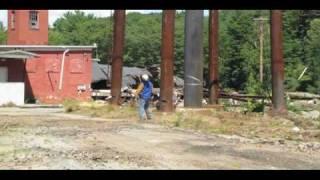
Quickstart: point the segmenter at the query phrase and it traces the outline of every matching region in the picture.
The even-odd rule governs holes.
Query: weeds
[[[245,110],[244,111],[245,115],[248,112],[256,112],[261,113],[261,112],[263,113],[265,108],[265,104],[263,99],[262,102],[259,102],[251,99],[245,104],[243,105],[245,106],[243,106]]]
[[[172,113],[171,115],[163,115],[157,116],[159,122],[165,125],[172,127],[177,127],[199,131],[205,133],[213,133],[233,135],[239,135],[244,137],[253,138],[259,137],[262,138],[276,138],[293,139],[297,139],[300,133],[292,133],[291,130],[296,124],[287,119],[281,118],[274,118],[267,115],[262,115],[257,113],[249,114],[244,115],[243,113],[207,110],[199,111],[191,111],[187,110],[183,112]]]
[[[180,112],[176,114],[176,118],[174,122],[174,126],[176,127],[180,127],[183,121],[183,114]]]
[[[3,104],[2,103],[1,107],[16,107],[16,104],[12,102],[7,102],[9,103]]]
[[[80,105],[79,107],[80,102],[76,100],[71,99],[67,99],[63,102],[63,106],[66,112],[68,112],[68,113],[76,111],[80,109]]]
[[[242,113],[221,111],[204,109],[195,111],[191,110],[185,110],[180,112],[170,113],[153,112],[154,122],[156,122],[166,126],[183,128],[197,130],[206,133],[214,133],[234,135],[238,135],[250,138],[256,137],[265,138],[273,138],[296,139],[298,138],[300,134],[292,132],[292,128],[296,126],[306,129],[315,127],[311,122],[300,119],[293,119],[289,120],[284,118],[269,117],[267,114],[263,115],[260,113],[248,113],[245,115]],[[66,112],[70,112],[84,114],[88,114],[94,117],[110,118],[115,119],[137,120],[137,109],[129,106],[118,107],[107,104],[92,102],[81,103],[73,100],[68,100],[64,102]],[[251,111],[253,111],[260,105],[252,105]],[[303,138],[314,138],[303,134]],[[319,124],[317,128],[320,128]]]
[[[92,116],[92,117],[113,118],[117,119],[120,118],[130,118],[135,117],[136,113],[136,109],[132,107],[118,107],[107,104],[103,104],[94,102],[95,101],[83,102],[72,100],[69,99],[64,101],[63,105],[66,112],[71,113],[71,112],[75,113],[84,114],[88,114]]]

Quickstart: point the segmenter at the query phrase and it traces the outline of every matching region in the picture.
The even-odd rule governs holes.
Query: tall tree
[[[75,11],[73,12],[68,12],[64,14],[61,18],[57,19],[53,25],[53,27],[49,32],[49,44],[54,44],[77,45],[91,45],[97,42],[98,46],[98,53],[103,62],[106,62],[110,56],[111,51],[109,51],[111,44],[110,34],[112,33],[112,28],[110,19],[104,18],[98,18],[91,14],[86,15],[83,11]]]
[[[4,27],[2,22],[0,22],[0,44],[6,44],[7,36],[6,31]]]
[[[320,93],[320,60],[319,62],[320,56],[320,18],[317,18],[311,21],[309,32],[308,30],[307,34],[307,44],[308,42],[307,47],[308,59],[307,64],[306,64],[309,69],[307,73],[306,73],[308,78],[307,79],[308,83],[307,84],[307,90],[311,92],[318,93]]]
[[[261,16],[269,18],[269,11],[261,10],[221,10],[219,18],[219,74],[221,86],[225,89],[230,88],[237,90],[242,90],[248,93],[259,93],[263,90],[271,91],[270,34],[270,25],[266,22],[264,28],[264,79],[261,85],[259,81],[259,26],[253,19]],[[320,40],[318,35],[320,27],[319,22],[320,14],[318,10],[288,10],[283,13],[284,46],[285,70],[285,81],[286,89],[293,91],[305,91],[316,92],[319,87],[318,80],[318,68]],[[98,43],[98,54],[103,63],[109,63],[112,43],[112,21],[109,17],[105,18],[99,18],[92,15],[87,15],[80,11],[73,11],[65,14],[55,22],[49,34],[49,40],[50,44],[82,45],[91,45],[94,43]],[[139,66],[143,67],[160,63],[161,29],[161,13],[144,14],[136,13],[128,13],[126,21],[126,31],[124,65],[129,66]],[[175,31],[175,59],[174,63],[175,74],[183,78],[184,46],[184,20],[185,12],[183,11],[176,14]],[[208,59],[208,16],[204,17],[204,68],[204,79],[208,78],[208,71],[207,67]],[[305,67],[310,67],[299,81],[298,78]],[[1,32],[5,31],[0,29],[0,43],[1,41]]]
[[[220,36],[222,40],[220,40],[221,50],[220,49],[221,67],[221,74],[220,79],[224,87],[232,88],[234,89],[251,91],[250,89],[246,89],[246,87],[253,87],[258,80],[258,74],[259,70],[257,65],[259,61],[259,57],[258,55],[259,51],[257,43],[258,40],[257,27],[254,23],[253,18],[258,17],[261,13],[258,11],[253,11],[236,10],[232,11],[221,11],[221,23]]]

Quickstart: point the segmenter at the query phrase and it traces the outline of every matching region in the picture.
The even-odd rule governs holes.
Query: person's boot
[[[147,118],[143,117],[141,117],[139,118],[140,122],[142,122]]]

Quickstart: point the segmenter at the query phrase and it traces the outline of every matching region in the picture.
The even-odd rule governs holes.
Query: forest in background
[[[259,23],[253,19],[259,17],[270,18],[270,11],[264,10],[221,10],[219,15],[219,72],[221,87],[225,90],[236,90],[251,94],[259,94],[271,91],[271,80],[270,37],[270,26],[269,21],[264,21],[264,79],[262,84],[259,80],[259,55],[260,51],[259,40]],[[320,94],[320,11],[316,10],[287,10],[283,12],[283,30],[285,69],[285,86],[287,91],[302,91]],[[64,14],[61,18],[57,19],[53,25],[49,30],[49,45],[91,45],[95,43],[99,46],[94,56],[100,58],[102,63],[111,63],[113,18],[107,17],[99,17],[79,11],[72,11]],[[145,67],[160,63],[161,58],[160,53],[161,43],[162,13],[143,14],[137,13],[128,13],[126,20],[126,29],[124,63],[127,66]],[[175,29],[175,74],[183,78],[184,44],[184,18],[185,12],[183,11],[176,14]],[[203,38],[204,56],[204,78],[207,79],[208,75],[208,24],[209,16],[204,16],[204,34]],[[0,24],[0,44],[6,44],[6,30],[1,22]],[[298,80],[299,76],[303,72],[305,68],[308,68],[302,78]]]

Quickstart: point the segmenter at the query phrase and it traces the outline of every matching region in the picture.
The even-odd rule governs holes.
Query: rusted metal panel
[[[112,98],[111,103],[114,105],[118,105],[120,104],[121,92],[122,76],[123,56],[124,49],[125,29],[125,20],[126,16],[125,14],[125,10],[115,10],[114,17],[114,25],[113,52],[112,59],[111,88],[111,92]]]
[[[272,49],[271,47],[272,55],[272,63],[271,67],[272,75],[272,96],[273,112],[277,114],[287,113],[284,92],[284,63],[283,56],[282,33],[283,35],[282,28],[282,14],[281,10],[271,10],[271,37]]]
[[[219,49],[218,40],[219,19],[219,14],[218,10],[210,10],[209,21],[209,77],[210,75],[209,82],[209,91],[210,89],[209,98],[209,103],[212,104],[218,104],[219,91],[218,64]]]
[[[185,18],[185,46],[184,53],[185,57],[184,62],[184,107],[202,107],[203,91],[203,10],[187,10]]]
[[[174,34],[175,10],[164,10],[163,12],[162,23],[162,44],[161,53],[162,61],[161,59],[160,90],[160,110],[164,112],[172,112],[174,108],[173,107],[173,90],[174,84],[173,75],[174,47]]]

